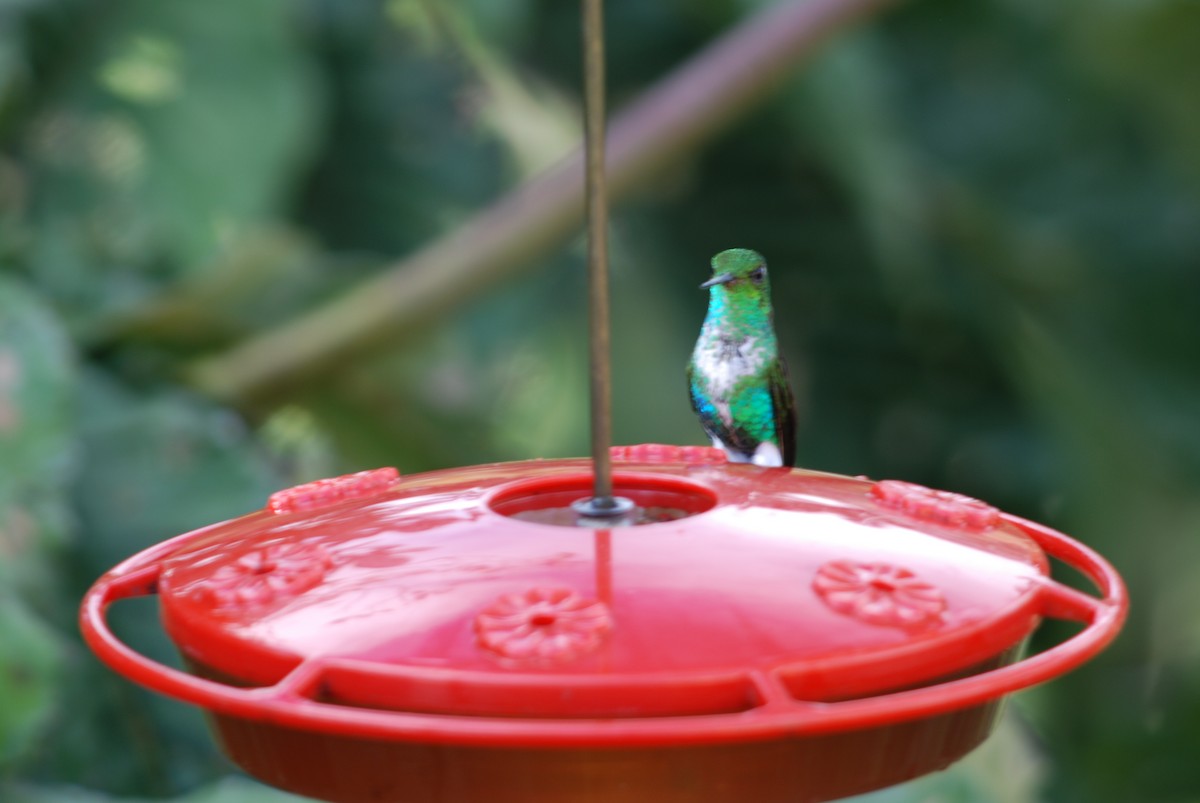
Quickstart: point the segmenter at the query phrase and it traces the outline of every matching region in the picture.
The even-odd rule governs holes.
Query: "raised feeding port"
[[[509,484],[497,490],[487,502],[494,512],[523,521],[566,527],[595,527],[638,526],[673,521],[708,511],[717,504],[716,494],[705,486],[675,477],[653,475],[617,473],[614,477],[614,495],[630,501],[633,508],[619,517],[593,518],[579,514],[576,503],[591,497],[593,479],[591,474],[545,477]]]

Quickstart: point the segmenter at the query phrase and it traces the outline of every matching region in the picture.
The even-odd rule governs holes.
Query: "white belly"
[[[738,381],[748,375],[755,375],[764,372],[775,357],[774,350],[757,338],[751,337],[732,345],[720,337],[704,332],[701,337],[696,353],[696,366],[715,402],[729,395]]]

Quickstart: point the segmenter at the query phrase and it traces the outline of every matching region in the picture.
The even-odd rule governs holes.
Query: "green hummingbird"
[[[729,249],[717,254],[712,260],[712,278],[699,286],[709,290],[709,307],[687,369],[691,402],[702,426],[716,447],[724,449],[730,461],[767,466],[794,466],[795,404],[774,329],[767,266],[762,256],[749,249]]]

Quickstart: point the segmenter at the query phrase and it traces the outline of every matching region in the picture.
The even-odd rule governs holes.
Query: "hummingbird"
[[[795,404],[774,329],[767,266],[762,256],[750,249],[729,249],[712,258],[712,277],[699,286],[710,291],[707,313],[687,369],[691,402],[702,426],[716,447],[722,448],[731,462],[751,463],[762,466],[794,466]]]

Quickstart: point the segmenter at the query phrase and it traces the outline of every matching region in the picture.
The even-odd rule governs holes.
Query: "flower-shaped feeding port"
[[[193,593],[197,599],[216,609],[236,609],[266,604],[281,599],[297,595],[319,584],[332,564],[331,556],[319,545],[302,542],[290,543],[270,544],[242,555],[238,559],[219,568],[197,585]]]
[[[917,484],[895,480],[884,480],[874,484],[871,490],[872,495],[884,506],[901,511],[917,519],[978,532],[982,532],[992,528],[999,522],[1000,514],[997,509],[979,500],[961,494],[931,489]]]
[[[359,499],[385,491],[399,479],[399,472],[394,467],[385,467],[319,480],[276,492],[269,497],[267,508],[273,513],[280,514],[314,510],[351,499]]]
[[[568,660],[595,649],[611,629],[612,621],[608,607],[602,602],[586,598],[568,588],[534,588],[524,592],[504,595],[483,610],[475,619],[475,628],[481,646],[505,658],[533,660]]]
[[[884,563],[858,563],[850,561],[834,561],[821,566],[813,581],[813,589],[825,604],[837,612],[848,615],[870,624],[906,628],[922,627],[938,621],[946,606],[942,593],[933,585],[920,579],[907,569]]]

